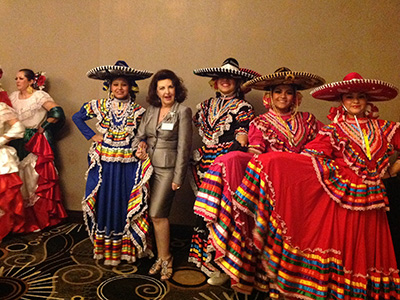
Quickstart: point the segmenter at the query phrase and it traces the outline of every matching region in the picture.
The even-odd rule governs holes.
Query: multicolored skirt
[[[83,202],[84,219],[91,239],[94,245],[94,259],[104,259],[104,265],[117,265],[123,260],[134,263],[138,257],[153,256],[148,244],[149,219],[147,212],[148,207],[147,202],[149,191],[148,182],[153,169],[149,160],[125,163],[100,161],[98,156],[94,155],[87,174],[86,195]]]
[[[190,248],[188,261],[195,264],[199,268],[208,276],[217,270],[216,266],[213,262],[212,255],[207,253],[213,253],[213,248],[208,238],[209,234],[208,228],[202,218],[198,217],[196,220],[196,226],[195,226]],[[191,184],[194,193],[197,194],[206,173],[209,168],[216,158],[229,152],[235,142],[229,142],[216,145],[206,145],[194,151],[193,158]]]
[[[254,157],[249,163],[243,180],[237,191],[238,203],[242,202],[256,218],[253,240],[255,248],[259,254],[255,257],[260,261],[269,281],[270,286],[278,291],[286,297],[295,297],[303,299],[400,299],[400,281],[385,209],[374,209],[361,211],[344,208],[330,198],[318,180],[311,158],[304,155],[290,153],[270,153]]]

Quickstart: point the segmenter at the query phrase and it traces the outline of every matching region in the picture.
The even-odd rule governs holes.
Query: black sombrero
[[[325,83],[325,80],[321,77],[317,75],[305,72],[301,72],[291,71],[289,68],[284,67],[277,69],[274,73],[262,76],[257,77],[247,82],[242,86],[245,88],[249,88],[261,90],[267,90],[274,86],[285,84],[295,85],[297,88],[297,90],[303,90],[316,87],[321,85]]]
[[[154,73],[146,70],[139,70],[129,67],[124,61],[118,60],[115,65],[107,65],[96,67],[92,69],[87,72],[87,76],[92,79],[103,80],[114,78],[120,76],[128,77],[133,80],[140,80],[148,78]]]
[[[249,69],[239,68],[239,64],[237,60],[233,58],[228,58],[223,62],[221,67],[203,68],[193,70],[194,74],[199,76],[210,77],[214,78],[217,77],[229,76],[236,79],[249,80],[257,76],[261,75],[256,72]]]

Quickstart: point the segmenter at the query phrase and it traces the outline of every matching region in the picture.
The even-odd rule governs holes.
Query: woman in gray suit
[[[174,261],[169,249],[170,237],[170,230],[168,217],[176,190],[180,188],[187,173],[188,163],[191,151],[192,133],[192,113],[190,108],[180,104],[186,99],[187,91],[182,82],[173,71],[163,69],[159,71],[154,75],[150,84],[147,100],[150,104],[142,120],[136,136],[133,147],[137,148],[136,156],[143,160],[149,156],[154,169],[150,184],[151,191],[149,205],[149,214],[153,222],[158,258],[150,269],[149,274],[153,275],[161,272],[161,280],[169,280],[173,273],[172,265]]]

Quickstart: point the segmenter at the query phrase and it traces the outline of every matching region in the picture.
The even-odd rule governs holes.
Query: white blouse
[[[46,120],[47,116],[47,110],[43,106],[43,104],[49,101],[54,102],[51,96],[47,93],[40,90],[36,90],[30,97],[26,99],[19,99],[19,91],[12,92],[9,98],[14,108],[17,113],[19,119],[23,124],[27,128],[38,128]]]

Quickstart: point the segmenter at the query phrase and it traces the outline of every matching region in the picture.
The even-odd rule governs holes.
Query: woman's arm
[[[15,118],[16,119],[11,119],[6,122],[10,125],[10,127],[0,138],[0,146],[2,146],[6,144],[11,140],[21,138],[24,136],[25,128],[23,124],[17,119]]]
[[[92,140],[96,142],[100,141],[99,138],[104,138],[99,134],[95,135],[97,134],[84,122],[95,117],[94,113],[93,112],[90,108],[90,104],[89,103],[85,103],[78,112],[75,113],[72,117],[72,119],[75,124],[81,132],[84,137],[88,140],[92,139]]]
[[[57,104],[53,101],[48,101],[42,104],[42,106],[48,111],[47,114],[47,118],[45,121],[38,130],[41,134],[44,130],[55,128],[55,123],[57,123],[56,129],[60,128],[64,125],[65,121],[65,115],[63,110],[62,107]]]
[[[191,152],[192,142],[192,112],[189,107],[185,107],[183,111],[180,111],[179,116],[178,140],[177,151],[177,155],[174,172],[174,176],[172,184],[172,189],[174,190],[179,189],[182,184],[187,173],[187,169],[190,156]]]
[[[248,132],[250,123],[254,118],[254,110],[251,106],[251,105],[246,103],[239,111],[235,118],[236,118],[235,133],[235,138],[240,144],[243,147],[247,146],[248,142]]]
[[[147,150],[147,144],[145,141],[147,137],[146,134],[146,127],[148,124],[148,117],[150,113],[151,107],[149,107],[143,115],[140,122],[137,133],[136,134],[134,140],[133,138],[132,146],[134,153],[134,154],[138,159],[143,160],[147,159],[148,155]]]

